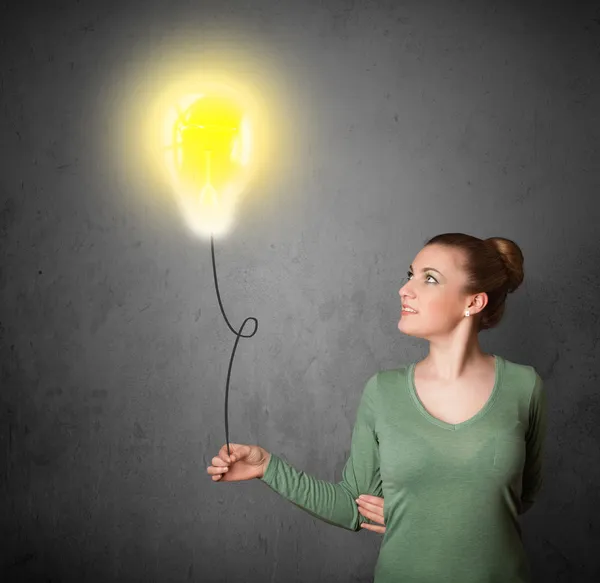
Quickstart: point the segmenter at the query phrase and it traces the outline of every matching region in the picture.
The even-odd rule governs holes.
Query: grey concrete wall
[[[600,183],[600,11],[595,3],[469,2],[282,2],[82,1],[4,3],[0,24],[0,303],[0,541],[2,581],[69,582],[371,581],[381,537],[371,532],[351,533],[322,523],[285,501],[260,482],[214,484],[205,469],[224,442],[224,383],[234,338],[221,317],[214,289],[209,243],[189,236],[168,190],[145,159],[132,127],[145,121],[152,95],[172,80],[164,72],[176,62],[201,63],[207,47],[220,44],[239,56],[234,69],[267,84],[272,99],[279,153],[243,203],[235,229],[216,245],[220,287],[228,316],[237,328],[248,315],[259,319],[259,333],[238,345],[230,393],[230,441],[259,444],[320,479],[338,481],[347,456],[356,410],[364,382],[373,372],[423,358],[427,344],[398,333],[399,284],[426,238],[447,231],[512,238],[524,249],[526,277],[497,329],[481,333],[483,348],[537,368],[549,394],[548,481],[537,505],[523,519],[524,539],[538,581],[588,583],[600,581],[600,433],[598,378],[600,262],[598,190]]]

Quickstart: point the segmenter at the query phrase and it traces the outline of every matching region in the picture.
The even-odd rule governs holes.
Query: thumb
[[[249,449],[250,449],[247,445],[237,444],[230,444],[230,448],[231,455],[229,456],[231,462],[234,462],[244,458],[249,454]],[[227,449],[224,450],[227,452]]]

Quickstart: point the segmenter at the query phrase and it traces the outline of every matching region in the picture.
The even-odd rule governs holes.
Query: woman
[[[531,583],[531,573],[522,543],[518,516],[531,507],[541,487],[543,447],[546,430],[546,403],[542,380],[533,367],[508,361],[500,356],[482,352],[477,332],[497,326],[504,312],[506,296],[523,282],[523,254],[513,241],[499,237],[483,240],[465,234],[447,233],[430,239],[414,260],[407,282],[399,291],[403,308],[398,330],[429,341],[429,353],[423,360],[374,374],[367,382],[359,405],[348,459],[337,484],[316,479],[256,445],[231,444],[231,461],[225,444],[208,469],[214,481],[234,481],[258,478],[294,504],[323,521],[354,531],[367,528],[385,533],[375,569],[374,583],[404,581],[428,583]],[[377,519],[384,527],[367,524],[367,518]],[[360,494],[366,495],[368,504],[357,505]]]

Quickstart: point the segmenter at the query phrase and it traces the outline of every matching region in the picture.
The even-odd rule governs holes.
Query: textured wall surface
[[[322,2],[145,0],[36,2],[25,0],[0,6],[0,580],[10,582],[99,582],[370,581],[382,537],[372,532],[351,533],[318,521],[275,494],[263,482],[214,483],[205,469],[224,442],[224,384],[234,339],[221,316],[214,288],[209,244],[188,234],[166,187],[132,150],[131,127],[145,119],[149,97],[170,81],[160,73],[177,58],[201,65],[208,41],[238,52],[240,70],[259,79],[263,61],[278,99],[280,153],[242,205],[236,229],[215,244],[220,288],[227,315],[237,329],[248,315],[259,319],[257,335],[240,341],[233,366],[229,408],[230,441],[258,444],[318,478],[338,481],[347,456],[358,401],[366,379],[376,371],[423,358],[427,343],[398,333],[400,281],[426,238],[450,231],[515,239],[525,254],[525,284],[510,298],[500,327],[480,334],[483,348],[538,369],[549,395],[548,478],[538,503],[522,520],[525,542],[538,582],[600,582],[600,428],[599,365],[600,10],[597,3],[493,2],[483,0]]]

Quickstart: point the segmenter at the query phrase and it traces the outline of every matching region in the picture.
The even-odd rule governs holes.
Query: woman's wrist
[[[263,478],[271,457],[271,454],[263,448],[261,448],[263,452],[263,461],[262,466],[261,479]]]

